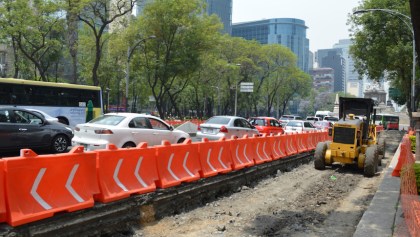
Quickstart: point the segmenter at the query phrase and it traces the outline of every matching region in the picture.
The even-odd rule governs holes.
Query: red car
[[[248,120],[260,133],[273,134],[284,134],[284,131],[278,120],[272,117],[252,117]]]

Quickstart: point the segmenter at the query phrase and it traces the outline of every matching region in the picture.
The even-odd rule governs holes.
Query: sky
[[[348,29],[351,28],[346,24],[349,15],[355,7],[359,6],[359,0],[233,0],[232,19],[233,23],[252,21],[275,18],[295,18],[304,20],[307,27],[307,38],[309,39],[310,51],[314,52],[319,49],[325,49],[332,48],[335,43],[338,43],[339,39],[345,39],[350,38]]]

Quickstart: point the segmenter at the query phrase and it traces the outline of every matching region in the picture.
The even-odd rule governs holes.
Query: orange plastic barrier
[[[270,146],[270,141],[266,133],[261,136],[255,135],[251,138],[249,138],[251,144],[255,150],[255,155],[254,160],[255,164],[259,164],[272,161],[272,149]]]
[[[0,160],[0,222],[4,222],[7,220],[6,201],[5,195],[4,178],[4,161],[2,160]]]
[[[306,132],[301,132],[303,133],[298,133],[296,134],[295,145],[298,150],[298,153],[306,152],[308,151],[307,146],[307,142],[308,136]]]
[[[159,179],[156,183],[158,187],[165,188],[175,186],[181,184],[181,182],[189,182],[197,180],[200,178],[200,174],[201,168],[199,160],[198,148],[198,144],[194,143],[194,144],[191,143],[191,139],[187,139],[181,144],[171,144],[167,140],[162,141],[162,145],[155,146],[156,151],[157,167]]]
[[[200,173],[201,177],[208,177],[216,175],[219,173],[226,173],[232,171],[232,162],[231,155],[229,151],[230,147],[230,142],[223,138],[217,141],[213,141],[209,142],[208,138],[203,138],[202,142],[198,143],[198,148],[200,157],[201,169]]]
[[[392,176],[400,177],[400,172],[402,168],[407,162],[412,163],[413,163],[415,159],[414,156],[411,151],[411,143],[408,137],[408,135],[405,135],[401,143],[400,153],[397,164],[392,173]]]
[[[3,159],[5,163],[5,185],[8,217],[7,221],[10,225],[16,226],[53,216],[55,213],[65,211],[74,211],[94,206],[94,195],[99,193],[97,181],[95,164],[96,162],[96,154],[92,152],[83,152],[83,147],[79,146],[73,148],[69,153],[54,155],[38,155],[30,149],[22,149],[19,157]]]
[[[285,142],[286,152],[287,156],[290,156],[298,153],[297,147],[295,145],[295,141],[297,134],[295,133],[289,133],[285,135]]]
[[[108,145],[107,149],[96,151],[97,155],[97,170],[100,192],[94,199],[105,203],[129,197],[132,194],[141,194],[154,191],[156,188],[155,182],[159,179],[156,165],[155,148],[147,148],[147,143],[140,143],[136,148],[124,149],[119,149],[113,144]]]
[[[286,144],[285,139],[286,141],[286,135],[275,135],[269,137],[270,143],[270,147],[272,147],[272,150],[273,160],[279,159],[287,156],[286,151]]]
[[[254,165],[255,149],[252,149],[252,145],[249,140],[246,134],[244,137],[239,139],[235,137],[232,137],[230,141],[230,150],[233,163],[232,167],[233,167],[234,170],[238,170],[243,168],[252,166]]]
[[[317,142],[316,144],[316,137],[317,132],[313,131],[312,131],[310,132],[309,132],[307,136],[308,136],[307,143],[308,146],[307,147],[308,151],[315,150]]]

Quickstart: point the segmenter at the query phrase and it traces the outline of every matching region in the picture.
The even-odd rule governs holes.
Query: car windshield
[[[288,125],[285,126],[298,127],[302,127],[302,122],[298,122],[292,121],[286,124]]]
[[[221,124],[225,125],[229,123],[230,119],[231,118],[221,117],[213,117],[209,119],[204,123],[213,124]]]
[[[105,115],[101,116],[92,120],[89,122],[88,123],[104,125],[117,125],[125,118],[124,116],[112,115]]]

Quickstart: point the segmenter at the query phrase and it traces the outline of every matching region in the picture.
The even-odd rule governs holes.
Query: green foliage
[[[21,0],[14,1],[10,0],[2,0],[0,4],[0,36],[4,41],[12,43],[18,53],[14,55],[23,57],[17,59],[18,63],[14,65],[26,65],[24,58],[32,63],[36,70],[32,68],[31,72],[32,74],[31,78],[37,78],[35,74],[39,73],[40,80],[47,81],[49,76],[48,70],[62,57],[62,53],[64,37],[64,24],[65,22],[62,9],[62,1],[53,1],[41,0],[37,1]]]
[[[350,21],[352,28],[354,43],[350,50],[355,59],[355,67],[360,75],[366,75],[371,79],[379,81],[385,75],[391,82],[391,86],[399,90],[403,96],[393,97],[399,105],[410,101],[410,96],[412,72],[412,35],[410,29],[411,22],[403,17],[396,14],[380,11],[374,11],[351,16]],[[409,16],[410,12],[408,1],[404,0],[368,0],[361,3],[358,9],[387,9]]]
[[[417,190],[420,195],[420,164],[416,163],[415,164],[414,162],[413,167],[415,173],[416,181]]]
[[[414,135],[410,135],[409,137],[411,144],[411,151],[414,152],[416,151],[416,136]]]

